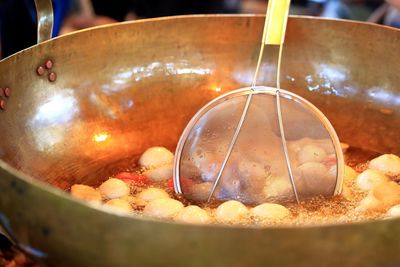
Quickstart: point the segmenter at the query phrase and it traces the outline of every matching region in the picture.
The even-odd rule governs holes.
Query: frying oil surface
[[[237,201],[215,202],[205,205],[197,205],[174,193],[171,175],[172,170],[173,154],[163,147],[154,147],[147,150],[140,158],[138,162],[141,167],[117,173],[103,182],[99,187],[95,188],[85,185],[75,185],[71,188],[71,192],[74,196],[97,205],[103,205],[116,212],[133,213],[163,219],[195,224],[218,223],[231,225],[258,226],[295,226],[332,224],[354,222],[384,218],[388,216],[398,216],[400,212],[400,186],[396,182],[400,176],[400,158],[394,155],[383,155],[376,158],[376,154],[351,148],[346,151],[346,164],[344,178],[343,191],[341,195],[327,198],[323,197],[316,197],[312,199],[304,200],[299,204],[292,202],[275,204],[267,202],[257,206],[246,206]]]

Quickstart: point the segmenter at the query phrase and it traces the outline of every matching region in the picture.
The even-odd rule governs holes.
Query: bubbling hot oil
[[[295,226],[318,225],[337,224],[373,220],[382,218],[386,215],[379,212],[360,212],[356,209],[361,200],[367,196],[366,192],[359,189],[356,184],[354,179],[345,179],[344,182],[351,194],[351,199],[347,199],[341,195],[330,197],[317,197],[301,201],[300,204],[292,202],[284,203],[280,203],[291,211],[291,215],[282,219],[265,219],[261,220],[250,216],[234,223],[237,224],[257,226]],[[346,165],[350,166],[359,173],[367,169],[368,161],[380,154],[355,148],[350,148],[345,156],[346,160]],[[215,220],[215,208],[221,203],[213,202],[212,203],[203,205],[202,206],[209,214]]]
[[[360,212],[356,209],[362,199],[368,194],[357,187],[355,179],[348,179],[344,178],[344,185],[347,189],[351,197],[340,195],[327,198],[325,197],[316,197],[311,199],[303,200],[298,204],[293,202],[283,203],[278,203],[284,206],[290,211],[290,215],[282,219],[260,219],[252,216],[249,211],[249,215],[234,221],[224,224],[230,224],[246,226],[296,226],[319,225],[337,224],[372,220],[377,219],[384,218],[385,214],[381,212]],[[204,209],[208,214],[210,218],[210,223],[219,223],[216,214],[216,209],[221,202],[213,202],[205,204],[192,203],[180,195],[176,195],[170,185],[165,182],[153,183],[147,187],[156,187],[164,189],[173,198],[180,201],[184,206],[197,205]],[[372,152],[351,148],[345,153],[346,164],[359,173],[366,169],[369,160],[377,156],[377,154]],[[111,170],[114,172],[127,171],[141,174],[144,170],[137,167],[133,167],[126,169],[116,167]],[[148,188],[131,185],[131,197]],[[142,214],[144,206],[140,205],[132,205],[135,214]],[[107,178],[114,176],[107,172]],[[129,162],[137,162],[137,159],[133,160],[129,160]],[[250,209],[252,206],[246,206]]]
[[[301,201],[300,204],[294,203],[280,203],[291,211],[291,215],[282,219],[261,219],[254,217],[247,217],[235,222],[235,224],[258,226],[295,226],[318,225],[336,224],[365,221],[383,218],[384,214],[376,212],[361,213],[356,210],[356,208],[361,200],[366,196],[366,193],[360,191],[354,187],[352,189],[354,198],[350,201],[341,196],[334,196],[329,198],[321,197],[317,197],[310,199]],[[215,209],[218,203],[213,203],[201,206],[210,214],[208,215],[215,219]]]

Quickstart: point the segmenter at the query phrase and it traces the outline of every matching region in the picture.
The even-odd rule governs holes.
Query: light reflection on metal
[[[260,66],[259,83],[262,83],[266,81],[273,81],[275,78],[276,69],[276,65],[271,63],[262,63],[262,65]],[[254,71],[253,69],[249,69],[243,70],[238,69],[234,74],[234,79],[237,83],[242,84],[251,84],[251,83],[253,79]]]
[[[109,100],[110,99],[103,95],[99,95],[94,92],[91,92],[89,98],[90,102],[104,115],[112,119],[117,119],[117,115],[115,111],[114,112],[113,107],[109,101]]]
[[[33,132],[34,141],[40,151],[46,151],[58,143],[63,141],[66,133],[66,125],[71,122],[72,122],[79,110],[79,106],[75,97],[73,89],[64,89],[51,96],[40,106],[38,108],[34,114],[33,118],[28,123],[27,127],[38,130]]]
[[[396,105],[394,106],[400,105],[400,94],[397,94],[393,92],[388,91],[388,89],[384,88],[377,87],[373,87],[367,90],[366,91],[366,92],[370,98],[377,102],[384,103],[388,105]]]
[[[172,75],[177,74],[195,74],[202,75],[209,74],[211,73],[210,69],[198,68],[181,68],[183,69],[178,69],[174,70],[174,73],[171,73]]]
[[[329,80],[337,82],[342,82],[347,80],[348,76],[345,69],[343,69],[343,66],[336,66],[325,64],[319,64],[319,67],[316,69],[320,69],[320,76],[326,76]]]
[[[167,76],[174,75],[192,74],[199,75],[207,75],[212,73],[212,66],[205,68],[194,67],[187,61],[183,60],[178,62],[168,62],[164,63],[158,62],[153,62],[145,66],[136,66],[129,69],[124,69],[112,77],[113,84],[118,86],[112,90],[114,91],[118,91],[122,89],[120,86],[128,83],[132,81],[139,81],[145,78],[151,77],[156,74],[159,73]]]
[[[102,133],[95,134],[93,137],[93,141],[97,142],[98,143],[104,142],[108,140],[109,138],[109,134],[105,132],[100,132]]]
[[[34,256],[38,258],[47,258],[48,256],[48,254],[40,250],[29,245],[23,244],[18,244],[19,247],[26,253],[30,255]]]
[[[336,89],[339,88],[343,88],[342,81],[338,80],[338,82],[336,82],[337,77],[332,79],[331,77],[325,74],[325,72],[321,72],[318,74],[310,74],[305,76],[305,80],[307,84],[307,88],[310,92],[317,91],[315,92],[320,92],[325,95],[330,95],[341,96],[343,97],[347,95],[346,90],[340,89]],[[336,71],[334,75],[339,75]],[[335,81],[335,85],[333,82],[331,81]]]
[[[42,126],[47,126],[55,124],[63,124],[68,122],[72,119],[74,115],[79,109],[77,102],[74,96],[74,91],[71,89],[65,89],[52,96],[42,105],[38,109],[35,114],[33,118],[32,123],[39,124]]]

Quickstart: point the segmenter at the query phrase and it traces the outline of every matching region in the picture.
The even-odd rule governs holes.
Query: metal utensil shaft
[[[53,8],[51,0],[35,0],[35,4],[37,13],[37,43],[40,43],[47,40],[51,39],[52,36],[53,26],[54,17],[53,12]]]
[[[290,3],[290,0],[271,0],[268,4],[268,8],[263,32],[263,36],[255,72],[253,77],[252,86],[252,90],[256,85],[265,45],[279,45],[279,52],[277,68],[277,76],[276,81],[277,85],[276,96],[276,101],[279,127],[286,164],[292,187],[297,203],[299,203],[299,198],[292,172],[290,162],[284,131],[280,100],[280,75],[281,63],[284,39]],[[246,103],[243,110],[239,121],[218,174],[213,184],[213,186],[208,196],[207,202],[209,202],[211,199],[222,176],[224,170],[239,136],[249,109],[251,102],[253,93],[250,93],[247,97]]]

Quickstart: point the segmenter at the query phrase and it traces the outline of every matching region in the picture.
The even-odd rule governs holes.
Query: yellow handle
[[[265,45],[279,45],[283,44],[285,35],[287,21],[289,12],[290,4],[290,0],[268,0],[268,6],[264,28],[263,41]]]

